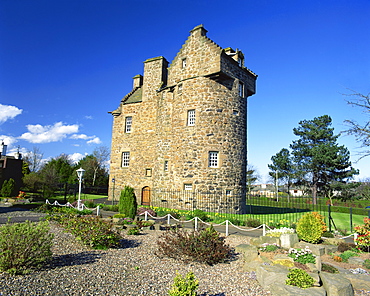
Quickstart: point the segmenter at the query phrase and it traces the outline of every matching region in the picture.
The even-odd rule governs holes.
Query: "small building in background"
[[[18,151],[15,156],[6,156],[7,150],[7,145],[5,145],[3,141],[1,145],[0,160],[0,189],[5,181],[11,179],[15,180],[15,187],[14,192],[18,193],[22,185],[22,178],[23,176],[22,171],[23,163],[22,156]]]

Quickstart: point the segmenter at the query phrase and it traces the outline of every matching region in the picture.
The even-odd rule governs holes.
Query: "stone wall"
[[[226,52],[206,36],[207,31],[201,25],[192,30],[189,37],[167,70],[167,61],[162,57],[151,59],[144,62],[144,75],[142,83],[138,82],[141,76],[134,76],[134,89],[122,101],[118,109],[112,112],[114,116],[110,176],[116,180],[115,186],[118,190],[127,184],[138,190],[143,188],[171,190],[183,190],[185,186],[191,186],[191,190],[202,191],[229,191],[238,197],[237,201],[229,205],[237,212],[242,212],[245,201],[247,142],[246,124],[247,110],[247,96],[255,93],[255,85],[256,75],[238,64],[232,57],[235,52],[231,51]],[[218,167],[209,167],[209,151],[218,152]],[[130,151],[130,167],[121,167],[122,155],[123,151]],[[187,207],[190,203],[198,208],[206,209],[204,205],[196,201],[182,202],[178,200],[179,207]],[[124,133],[126,116],[132,116],[132,132]],[[188,126],[188,110],[195,110],[195,125]],[[239,90],[241,82],[244,87],[244,96],[239,96]],[[159,201],[160,196],[153,194],[150,199]],[[141,202],[140,195],[137,202]]]

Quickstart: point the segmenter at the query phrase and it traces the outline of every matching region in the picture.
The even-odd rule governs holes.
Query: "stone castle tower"
[[[126,184],[136,189],[138,204],[154,204],[161,207],[160,201],[164,199],[160,193],[166,191],[207,192],[234,197],[232,204],[227,204],[237,212],[242,212],[245,204],[247,151],[247,97],[254,94],[257,75],[244,67],[244,56],[241,51],[228,48],[223,49],[206,36],[207,30],[201,25],[191,30],[190,35],[170,65],[164,57],[158,57],[146,60],[144,64],[144,76],[138,75],[133,78],[133,89],[122,99],[118,109],[109,113],[113,114],[113,123],[110,174],[110,184],[115,180],[115,199],[118,199],[120,191]],[[190,201],[175,194],[170,197],[178,208],[189,208]],[[206,211],[206,206],[199,200],[196,207]],[[109,199],[114,196],[110,185]]]

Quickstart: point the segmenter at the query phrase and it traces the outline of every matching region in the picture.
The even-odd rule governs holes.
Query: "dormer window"
[[[185,68],[186,66],[186,61],[187,63],[186,58],[183,58],[182,61],[182,68]]]

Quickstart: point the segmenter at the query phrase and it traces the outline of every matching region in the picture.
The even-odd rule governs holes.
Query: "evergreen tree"
[[[339,136],[334,134],[334,128],[331,127],[332,121],[329,115],[324,115],[310,120],[304,120],[299,123],[299,127],[293,129],[293,133],[300,138],[290,145],[295,162],[300,171],[308,178],[312,189],[313,203],[316,204],[318,190],[329,184],[332,181],[345,181],[353,177],[358,171],[352,168],[349,158],[350,154],[346,147],[338,145],[337,140]]]
[[[128,217],[134,219],[136,215],[137,211],[137,204],[136,197],[134,193],[134,189],[128,186],[125,186],[123,191],[122,189],[119,202],[119,213],[125,215],[125,217]]]
[[[272,164],[267,165],[271,171],[269,174],[272,178],[280,180],[282,180],[283,183],[287,185],[288,192],[288,194],[291,187],[296,176],[296,172],[294,163],[293,162],[292,158],[288,149],[284,148],[283,148],[275,155],[271,157]]]
[[[11,197],[16,195],[15,190],[15,183],[14,179],[10,178],[11,179],[7,180],[4,181],[0,191],[1,195],[1,196],[6,197]]]

